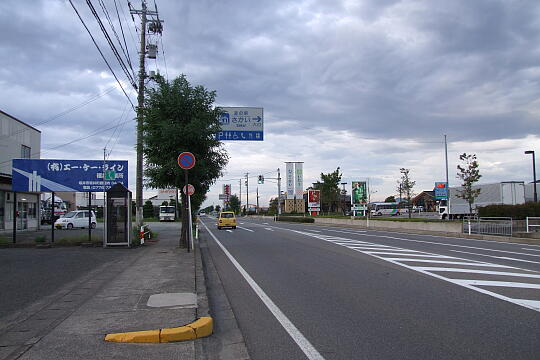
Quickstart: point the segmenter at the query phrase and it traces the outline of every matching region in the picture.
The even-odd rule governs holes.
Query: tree
[[[412,208],[411,199],[414,194],[413,189],[416,183],[410,179],[410,169],[402,168],[400,169],[401,177],[398,182],[400,191],[404,195],[407,205],[409,218],[413,217],[412,216]]]
[[[146,218],[152,218],[154,215],[154,211],[152,202],[149,200],[148,200],[144,203],[143,208],[143,217]]]
[[[161,205],[162,206],[167,206],[170,204],[166,201],[163,201]]]
[[[394,196],[392,195],[393,196],[389,196],[383,201],[386,202],[396,202],[396,200]]]
[[[313,184],[313,189],[321,191],[321,207],[327,206],[327,211],[334,211],[336,207],[337,202],[339,202],[340,191],[339,186],[343,175],[339,172],[341,167],[337,167],[336,171],[326,174],[322,173],[320,174],[321,180]]]
[[[231,195],[229,198],[229,203],[228,203],[230,210],[231,212],[232,210],[235,214],[239,214],[240,212],[240,201],[237,195]]]
[[[228,161],[228,156],[221,143],[215,136],[221,129],[218,119],[221,110],[213,105],[216,97],[215,91],[210,91],[202,86],[192,86],[184,74],[171,81],[166,81],[163,77],[157,76],[154,87],[148,87],[146,91],[143,126],[143,153],[145,161],[145,185],[154,188],[183,188],[185,184],[184,170],[177,165],[177,157],[181,152],[188,151],[194,154],[196,158],[196,164],[189,172],[189,183],[195,187],[195,193],[191,198],[192,211],[198,209],[206,197],[207,192],[212,184],[223,174],[223,170]],[[186,234],[182,231],[182,244],[187,245]],[[181,191],[182,204],[187,204],[187,198]],[[183,216],[183,229],[187,229],[187,217]]]
[[[269,203],[269,207],[268,212],[269,215],[277,215],[278,213],[278,201],[277,196],[276,198],[272,198]]]
[[[215,211],[218,212],[222,211],[221,210],[221,209],[220,205],[216,205],[215,207]]]
[[[480,195],[481,189],[473,189],[473,185],[478,182],[482,175],[480,175],[479,170],[479,165],[477,159],[476,154],[470,154],[463,153],[459,157],[463,164],[457,166],[458,172],[456,177],[462,181],[461,187],[462,186],[464,190],[458,190],[456,195],[461,198],[467,201],[469,205],[469,214],[472,214],[472,205],[477,197]]]

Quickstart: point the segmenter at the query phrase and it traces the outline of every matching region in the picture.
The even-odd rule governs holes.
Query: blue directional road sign
[[[218,119],[220,123],[222,131],[221,131],[215,135],[218,140],[247,141],[263,141],[264,137],[263,124],[264,126],[263,108],[249,107],[221,107],[222,113]]]
[[[120,160],[115,160],[104,162],[100,160],[76,160],[54,159],[14,159],[12,165],[12,171],[13,191],[24,192],[56,192],[60,191],[75,192],[99,192],[108,190],[118,182],[128,188],[128,161]]]

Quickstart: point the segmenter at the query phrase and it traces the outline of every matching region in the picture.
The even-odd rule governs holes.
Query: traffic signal
[[[260,175],[258,177],[258,184],[264,184],[264,176]]]

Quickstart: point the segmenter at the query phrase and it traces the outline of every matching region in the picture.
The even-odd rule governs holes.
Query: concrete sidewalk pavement
[[[178,248],[179,226],[170,226],[159,232],[159,242],[134,249],[124,249],[133,253],[124,259],[98,268],[82,280],[62,290],[47,303],[33,306],[26,314],[0,333],[0,359],[186,359],[218,358],[208,352],[223,334],[216,337],[183,342],[147,344],[104,342],[104,335],[111,333],[176,327],[190,323],[202,316],[210,316],[203,270],[199,249],[189,253],[184,249]]]

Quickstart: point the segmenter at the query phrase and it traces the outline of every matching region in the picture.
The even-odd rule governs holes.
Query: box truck
[[[523,181],[509,181],[490,184],[476,185],[471,188],[476,189],[480,189],[480,193],[474,201],[472,205],[472,213],[470,213],[469,204],[465,199],[458,197],[459,192],[463,191],[463,187],[453,187],[449,188],[449,200],[440,200],[438,207],[439,215],[441,219],[457,219],[477,214],[477,208],[489,205],[516,205],[525,203],[525,186]]]

